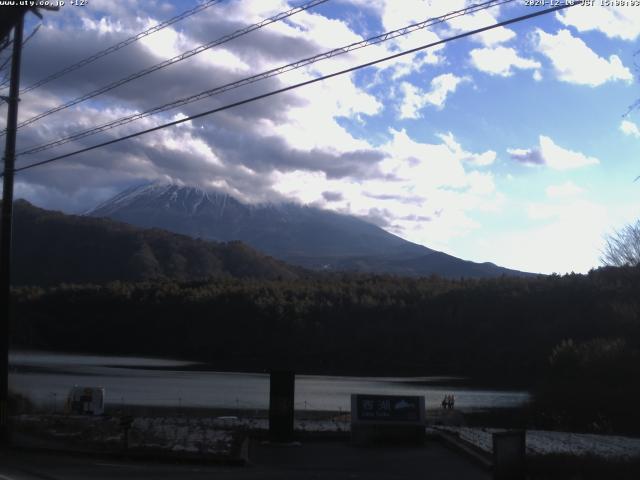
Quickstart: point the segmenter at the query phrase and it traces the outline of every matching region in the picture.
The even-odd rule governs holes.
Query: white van
[[[105,387],[79,387],[77,385],[71,388],[66,401],[65,409],[68,413],[90,415],[104,415]]]

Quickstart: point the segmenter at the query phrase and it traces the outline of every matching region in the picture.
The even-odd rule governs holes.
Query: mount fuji
[[[527,273],[500,267],[492,263],[477,263],[460,259],[405,240],[357,217],[293,203],[245,204],[224,193],[174,184],[148,184],[129,188],[85,214],[96,217],[105,217],[146,228],[160,228],[197,238],[222,242],[239,240],[264,253],[289,263],[317,270],[340,271],[354,271],[415,276],[439,275],[445,277],[494,277],[504,275],[532,275]]]

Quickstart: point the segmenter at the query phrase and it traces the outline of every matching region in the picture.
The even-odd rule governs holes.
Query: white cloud
[[[595,1],[593,6],[586,8],[570,8],[557,15],[558,20],[566,25],[575,27],[578,31],[582,32],[595,30],[603,33],[610,38],[619,38],[623,40],[632,41],[636,40],[640,34],[640,8],[631,6],[625,6],[607,7],[599,5]]]
[[[537,69],[541,68],[541,64],[534,60],[526,58],[520,57],[514,48],[499,46],[500,47],[474,49],[470,53],[472,64],[479,70],[492,75],[497,75],[505,77],[513,75],[513,69]]]
[[[403,0],[399,2],[396,0],[381,0],[379,9],[383,25],[386,30],[397,29],[413,23],[443,15],[462,8],[465,6],[466,0],[447,0],[445,3],[440,0]]]
[[[190,42],[186,36],[173,28],[165,28],[151,35],[143,37],[139,40],[141,45],[144,45],[153,55],[159,59],[164,59],[176,56],[185,51],[196,47],[196,43]],[[143,27],[147,29],[158,23],[150,19]]]
[[[460,188],[465,187],[465,171],[460,159],[456,154],[456,150],[446,143],[438,144],[430,144],[418,142],[412,139],[405,130],[391,130],[392,139],[380,148],[390,155],[381,165],[382,171],[391,176],[406,181],[416,182],[424,187],[431,188],[449,187]]]
[[[375,98],[356,86],[351,77],[341,76],[326,82],[320,82],[306,87],[305,91],[301,91],[296,94],[300,100],[298,105],[292,106],[283,114],[286,120],[279,122],[267,122],[263,131],[265,136],[276,135],[280,137],[292,148],[308,151],[315,149],[344,152],[369,148],[369,143],[355,138],[336,121],[339,116],[356,118],[359,114],[374,115],[382,109],[382,104]],[[317,98],[323,101],[308,102],[307,98]],[[310,78],[301,73],[300,80]],[[322,131],[322,135],[317,134]]]
[[[599,160],[594,157],[588,157],[582,153],[562,148],[554,143],[551,138],[544,136],[540,136],[540,148],[543,157],[548,165],[553,169],[560,170],[574,169],[590,165],[599,164]]]
[[[605,205],[581,198],[568,197],[561,200],[525,204],[523,213],[532,221],[525,228],[502,229],[494,234],[486,236],[479,235],[475,246],[471,251],[483,251],[485,258],[500,265],[506,265],[520,270],[545,273],[564,273],[573,272],[585,273],[601,264],[599,258],[606,234],[636,219],[639,206],[637,202],[625,202],[620,206]]]
[[[469,0],[348,0],[342,0],[356,5],[361,8],[367,7],[378,15],[385,31],[393,30],[440,16],[462,9],[470,4]],[[431,29],[424,29],[406,36],[402,36],[390,42],[390,49],[396,51],[409,49],[440,40],[442,36],[453,35],[497,23],[501,10],[498,6],[491,9],[481,10],[451,19],[444,24],[437,34]],[[425,65],[442,64],[445,60],[444,53],[445,45],[439,45],[425,51],[415,54],[402,57],[387,65],[381,67],[382,70],[390,67],[393,71],[392,79],[396,80],[423,69]],[[516,37],[516,33],[512,30],[505,27],[500,27],[472,36],[471,40],[485,46],[492,47],[509,41]]]
[[[471,31],[497,23],[500,10],[496,8],[489,10],[481,10],[475,13],[461,16],[452,20],[448,24],[455,33]],[[511,29],[504,27],[499,27],[475,35],[471,37],[472,40],[485,46],[490,47],[495,46],[510,41],[516,37],[516,33]]]
[[[103,17],[98,21],[86,17],[81,19],[82,24],[85,30],[90,31],[95,31],[99,34],[103,35],[102,34],[114,32],[119,32],[123,31],[123,26],[119,21],[113,22],[109,17]]]
[[[439,1],[434,3],[430,0],[404,0],[400,2],[393,0],[340,0],[355,5],[360,9],[366,8],[378,17],[384,31],[396,30],[449,12],[464,5],[465,0],[447,0],[451,2],[450,6]],[[397,80],[422,70],[425,66],[438,64],[443,62],[444,58],[441,54],[446,46],[439,45],[424,51],[404,56],[391,61],[380,64],[377,68],[383,71],[391,71],[392,80]],[[429,28],[416,31],[408,35],[401,36],[384,43],[380,48],[386,50],[386,55],[412,49],[424,45],[440,41],[440,36]]]
[[[426,105],[425,95],[419,88],[407,82],[403,82],[401,85],[401,89],[403,96],[402,104],[400,106],[400,118],[405,119],[409,118],[416,119],[420,117],[419,110]]]
[[[456,142],[453,133],[449,132],[446,134],[437,135],[453,153],[464,162],[477,166],[484,166],[491,165],[495,160],[497,155],[495,151],[491,150],[486,151],[480,154],[467,152],[462,148],[460,144]]]
[[[581,39],[573,36],[569,30],[564,29],[559,31],[556,35],[549,34],[538,28],[536,32],[536,49],[550,59],[558,79],[565,82],[596,87],[610,81],[622,80],[630,82],[634,79],[631,71],[625,66],[617,55],[611,55],[608,60],[599,56]]]
[[[623,120],[620,125],[620,129],[624,134],[632,136],[636,138],[640,138],[640,129],[637,124],[628,120]]]
[[[516,37],[516,33],[512,30],[508,28],[504,27],[500,27],[484,32],[478,35],[484,45],[491,47],[499,44],[508,42]]]
[[[548,186],[545,191],[548,197],[553,198],[571,197],[580,194],[585,190],[571,181],[567,181],[561,184]]]
[[[496,188],[494,178],[492,174],[488,172],[471,171],[468,176],[469,193],[481,195],[489,195],[495,192]],[[488,210],[493,210],[493,208],[489,208]]]
[[[469,79],[464,77],[459,77],[450,73],[436,76],[431,82],[431,89],[425,96],[425,101],[439,108],[444,107],[448,94],[455,92],[459,84]]]
[[[186,123],[179,129],[167,129],[121,146],[98,151],[92,163],[80,158],[29,172],[30,178],[47,185],[91,185],[102,197],[110,196],[118,186],[145,178],[166,178],[187,183],[200,182],[225,190],[247,202],[289,198],[379,220],[390,230],[408,239],[446,251],[454,245],[451,240],[464,237],[482,227],[474,217],[477,212],[497,212],[505,205],[505,198],[497,189],[493,172],[478,168],[496,163],[496,151],[472,152],[465,150],[452,133],[444,133],[431,143],[415,140],[405,130],[395,131],[375,150],[372,145],[376,127],[353,135],[343,117],[356,121],[383,112],[384,104],[352,76],[343,76],[209,118]],[[264,70],[362,39],[351,21],[325,17],[320,9],[299,14],[193,59],[189,69],[168,69],[142,83],[138,90],[130,88],[114,92],[112,105],[124,111],[102,110],[95,103],[62,113],[49,132],[42,128],[40,140],[59,137],[64,132],[118,118],[211,86]],[[488,24],[497,18],[497,9],[489,14],[462,17],[453,25],[441,25],[436,32],[425,30],[310,66],[211,101],[214,105],[311,78],[439,39],[439,35]],[[146,47],[162,57],[200,44],[214,32],[230,32],[238,23],[248,24],[291,7],[285,0],[249,0],[241,2],[222,2],[218,7],[189,20],[194,28],[169,29]],[[484,65],[495,75],[508,75],[525,68],[527,75],[540,75],[540,66],[535,58],[522,58],[523,52],[499,46],[514,38],[514,32],[504,28],[471,38],[471,48],[489,52]],[[385,29],[396,28],[464,6],[465,0],[369,0],[367,13],[378,12]],[[405,113],[417,116],[424,106],[443,107],[465,78],[447,73],[413,89],[413,105]],[[540,147],[510,151],[559,169],[598,162],[582,154],[563,149],[540,138]],[[444,46],[378,66],[383,81],[423,69],[425,65],[443,63],[445,50]],[[23,114],[57,105],[65,90],[45,89],[37,97],[24,99]],[[122,15],[123,33],[137,31],[149,16],[136,13],[136,17]],[[138,124],[121,127],[118,136],[160,123],[163,118],[147,118]],[[131,71],[148,57],[148,51],[138,48],[145,54],[108,71]],[[91,34],[104,39],[117,24],[90,24]],[[180,119],[203,109],[196,104],[168,114]],[[483,261],[487,252],[479,250],[468,257]],[[359,152],[380,153],[362,161]],[[112,2],[103,2],[111,8],[127,9]],[[89,35],[79,44],[91,46]],[[96,16],[90,9],[81,14]],[[98,80],[82,77],[87,83]],[[344,173],[334,173],[344,166]]]
[[[404,130],[392,130],[390,140],[379,148],[387,155],[379,164],[380,170],[385,177],[362,179],[356,183],[345,179],[331,179],[319,172],[284,172],[276,174],[275,188],[285,196],[347,213],[371,218],[388,230],[412,241],[428,245],[433,248],[447,251],[450,239],[463,236],[481,226],[469,216],[476,211],[499,211],[505,199],[496,189],[493,174],[489,172],[468,171],[464,168],[475,161],[486,162],[495,158],[495,151],[476,154],[465,151],[456,141],[451,132],[440,136],[442,143],[433,144],[417,142]],[[326,200],[326,192],[332,192],[331,201]]]
[[[444,45],[439,45],[417,53],[404,56],[390,62],[381,65],[380,69],[391,69],[393,73],[391,79],[396,80],[411,74],[411,73],[421,71],[426,65],[435,65],[443,62],[443,58],[442,53],[445,47]],[[390,42],[389,47],[395,53],[410,50],[419,46],[435,43],[441,39],[434,31],[423,29],[406,36],[399,37]]]
[[[360,7],[365,6],[372,10],[378,15],[385,31],[397,29],[432,18],[444,15],[468,6],[470,2],[466,0],[356,0],[342,0],[355,4]],[[501,10],[496,7],[489,10],[484,10],[471,14],[464,15],[443,24],[437,35],[432,29],[424,29],[405,36],[400,37],[391,42],[390,49],[395,51],[406,50],[439,40],[444,36],[474,29],[496,23]],[[440,45],[420,53],[403,57],[390,64],[394,73],[392,77],[396,80],[417,71],[421,70],[426,65],[442,64],[445,60],[444,53],[446,45]],[[515,38],[515,32],[503,27],[472,36],[471,40],[486,46],[494,46],[508,41]],[[382,69],[390,68],[385,65]]]
[[[411,118],[415,119],[420,117],[419,111],[427,105],[432,105],[438,109],[442,109],[446,102],[448,95],[455,92],[459,84],[469,79],[465,77],[459,77],[450,73],[446,73],[433,78],[430,84],[431,87],[429,91],[425,91],[407,82],[401,83],[401,88],[403,95],[403,100],[400,109],[400,118]]]
[[[452,34],[470,31],[491,25],[498,22],[502,10],[499,6],[495,6],[490,9],[479,10],[473,13],[468,13],[449,20],[445,26]],[[468,7],[472,2],[468,0],[428,0],[421,2],[421,12],[429,11],[433,16],[440,15],[459,10],[464,7]],[[505,27],[499,27],[488,31],[477,34],[471,37],[472,41],[479,43],[485,46],[494,46],[512,40],[517,35],[514,31]],[[387,4],[396,10],[400,10],[403,8],[408,8],[408,1],[404,0],[400,2],[396,0],[385,0]],[[416,8],[419,5],[414,5],[414,12]]]
[[[544,222],[543,225],[531,227],[523,231],[511,233],[503,236],[504,247],[509,244],[518,246],[518,249],[506,248],[499,261],[506,261],[515,267],[545,273],[559,272],[564,273],[573,271],[585,273],[590,269],[598,266],[598,255],[603,243],[603,232],[610,221],[607,210],[603,205],[583,200],[579,200],[566,204],[530,204],[527,209],[528,216],[533,220]],[[527,252],[526,256],[521,254]]]
[[[355,121],[382,111],[383,104],[355,82],[353,76],[345,75],[272,98],[269,104],[259,102],[203,120],[183,123],[180,128],[163,130],[128,143],[100,151],[111,160],[87,165],[87,176],[97,185],[121,185],[163,176],[186,183],[204,184],[225,183],[216,186],[247,201],[282,200],[273,188],[271,175],[274,170],[303,169],[325,173],[329,176],[366,176],[379,157],[368,142],[351,134],[340,122],[345,116]],[[46,139],[63,136],[79,127],[85,128],[144,110],[151,107],[309,55],[362,39],[344,21],[324,17],[319,10],[301,13],[219,48],[204,52],[189,60],[189,68],[169,68],[116,91],[106,104],[119,107],[117,111],[86,104],[59,113],[51,127],[30,129],[29,136],[22,136],[23,146],[42,143]],[[282,0],[254,0],[245,2],[225,2],[189,20],[191,29],[168,28],[133,45],[128,55],[108,56],[111,67],[98,69],[95,78],[83,73],[78,90],[103,80],[105,72],[134,71],[149,57],[149,48],[154,54],[167,56],[194,47],[218,32],[232,31],[239,23],[253,22],[291,7]],[[378,45],[340,57],[227,93],[224,98],[211,100],[217,105],[315,77],[320,73],[359,63],[361,58],[378,57],[388,48]],[[36,170],[30,176],[47,185],[58,183],[75,187],[81,175],[73,173],[84,160],[78,157],[50,168],[55,174],[45,178]],[[202,110],[202,105],[192,103],[162,116],[150,117],[109,132],[120,135],[158,124],[169,118],[179,119]],[[67,82],[59,82],[54,89],[44,88],[37,97],[26,98],[21,110],[24,117],[59,104],[63,96],[57,86]],[[91,30],[80,41],[85,50],[98,48],[86,39],[98,37],[107,46],[112,40]],[[133,20],[125,16],[127,31],[147,24],[148,20]],[[80,9],[83,15],[95,17],[93,10]],[[93,141],[89,139],[74,144],[80,148]],[[63,27],[54,23],[51,29],[62,33]],[[95,30],[101,27],[96,21],[87,25]],[[77,22],[75,34],[83,27]]]
[[[589,157],[582,153],[563,148],[554,143],[550,137],[540,135],[539,140],[539,147],[530,149],[507,149],[512,159],[517,161],[526,165],[546,165],[555,170],[568,170],[601,163],[594,157]]]

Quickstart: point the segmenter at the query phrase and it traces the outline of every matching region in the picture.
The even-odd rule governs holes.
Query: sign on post
[[[403,396],[385,395],[351,394],[351,420],[352,442],[359,444],[374,443],[380,441],[415,442],[421,443],[424,439],[425,415],[425,401],[423,396]]]

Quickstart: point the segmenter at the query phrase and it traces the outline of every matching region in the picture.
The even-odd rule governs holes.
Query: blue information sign
[[[423,420],[424,401],[424,397],[414,396],[367,395],[363,394],[354,395],[355,405],[355,412],[352,411],[352,415],[356,415],[356,421],[395,422],[419,422]]]

